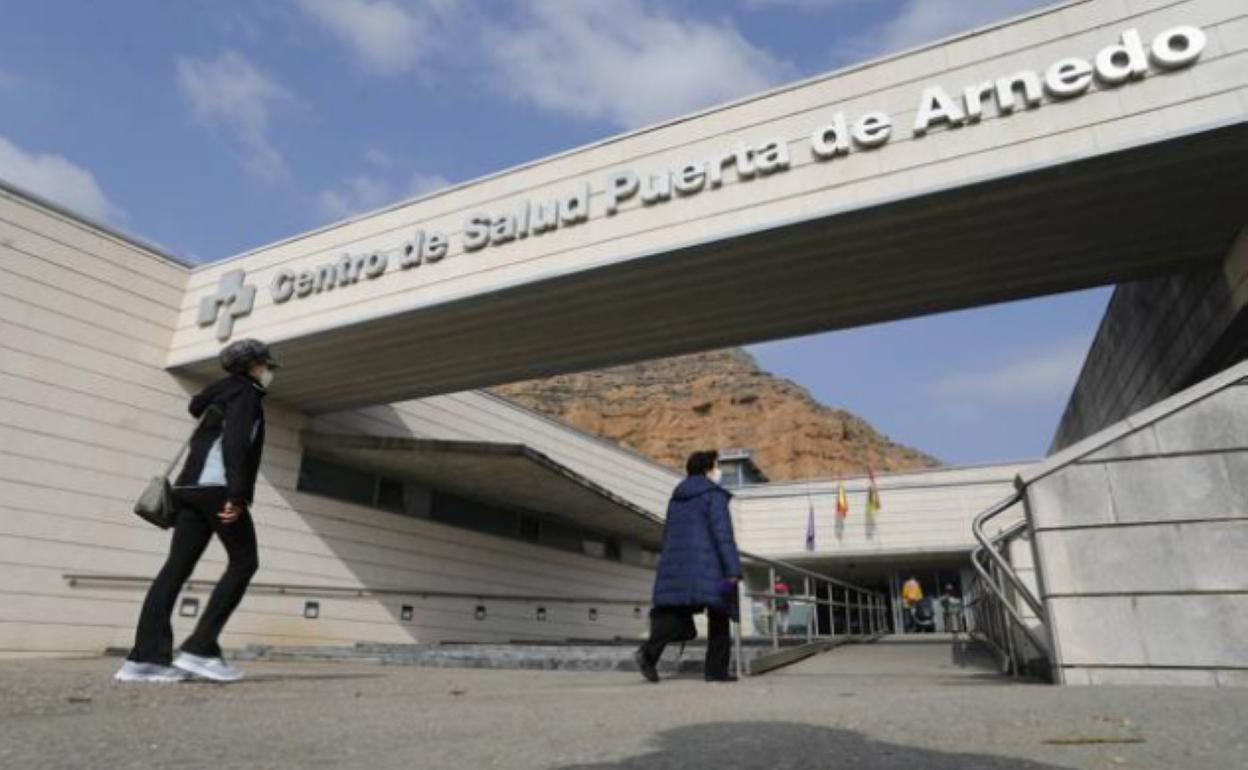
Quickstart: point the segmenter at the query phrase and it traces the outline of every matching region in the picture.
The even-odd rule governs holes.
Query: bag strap
[[[220,413],[221,410],[214,404],[208,406],[198,420],[195,427],[163,473],[163,477],[168,478],[173,472],[178,463],[187,451],[193,438],[208,416],[213,413]]]

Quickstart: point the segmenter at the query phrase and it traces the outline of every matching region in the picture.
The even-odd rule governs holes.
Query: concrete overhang
[[[653,547],[661,541],[663,523],[662,519],[535,450],[520,444],[444,440],[303,432],[303,445],[309,453],[358,469],[395,478],[410,480],[460,497],[511,510],[521,510],[547,515],[594,531],[624,537]]]
[[[255,308],[235,321],[234,335],[268,339],[287,366],[273,396],[308,412],[321,412],[432,395],[712,348],[801,335],[1125,281],[1212,264],[1223,258],[1248,216],[1248,13],[1242,4],[1179,0],[1156,9],[1096,1],[1071,3],[538,161],[199,269],[190,278],[166,365],[176,372],[204,378],[216,374],[214,327],[198,323],[200,303],[220,295],[232,272],[242,269],[255,292]],[[975,122],[918,133],[913,129],[919,96],[935,85],[962,99],[963,89],[1026,71],[1038,77],[1067,57],[1091,59],[1135,29],[1147,42],[1180,24],[1201,28],[1209,41],[1199,60],[1184,69],[1152,69],[1137,79],[1109,86],[1098,81],[1076,98],[1046,97],[1031,108],[985,111]],[[643,175],[675,173],[685,163],[717,158],[741,142],[755,148],[771,138],[789,148],[791,166],[768,175],[725,172],[722,185],[647,206],[635,197],[610,213],[610,181],[622,168]],[[453,245],[443,259],[411,269],[386,268],[374,278],[278,302],[277,283],[348,256],[386,252],[395,263],[416,232],[444,232]],[[589,217],[579,224],[476,250],[462,245],[475,214],[501,215],[587,189]],[[889,116],[895,129],[888,143],[830,158],[816,158],[811,129],[872,112]]]

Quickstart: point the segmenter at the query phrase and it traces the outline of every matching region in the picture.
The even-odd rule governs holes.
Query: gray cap
[[[253,363],[262,362],[272,368],[277,368],[278,364],[273,357],[268,345],[258,340],[250,338],[245,338],[231,343],[220,351],[219,358],[222,368],[226,371],[232,373],[244,373]]]

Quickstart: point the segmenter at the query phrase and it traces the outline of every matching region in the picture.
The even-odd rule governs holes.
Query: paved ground
[[[0,768],[93,768],[119,770],[126,768],[361,768],[572,768],[608,770],[667,768],[993,768],[1248,768],[1248,689],[1061,688],[1003,680],[974,666],[953,666],[948,644],[888,644],[837,649],[780,671],[734,685],[707,684],[699,678],[674,678],[652,686],[633,674],[436,669],[337,663],[248,663],[249,680],[237,684],[117,685],[108,681],[117,660],[0,662]]]

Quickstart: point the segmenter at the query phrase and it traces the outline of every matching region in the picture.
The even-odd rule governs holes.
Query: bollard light
[[[196,617],[198,613],[199,607],[198,599],[193,597],[184,597],[181,601],[179,608],[179,615],[183,617]]]
[[[401,621],[407,622],[412,620],[414,613],[413,606],[405,604],[401,606],[401,614],[400,612]]]
[[[481,621],[485,620],[487,613],[485,605],[476,605],[474,616],[476,620]]]
[[[591,607],[588,611],[588,616],[590,621],[596,621],[598,617],[598,612],[597,608]]]
[[[547,618],[547,612],[545,607],[538,606],[536,610],[536,617],[537,621],[542,622],[546,622]]]
[[[315,601],[306,601],[303,614],[306,619],[315,619],[319,618],[319,602]]]

